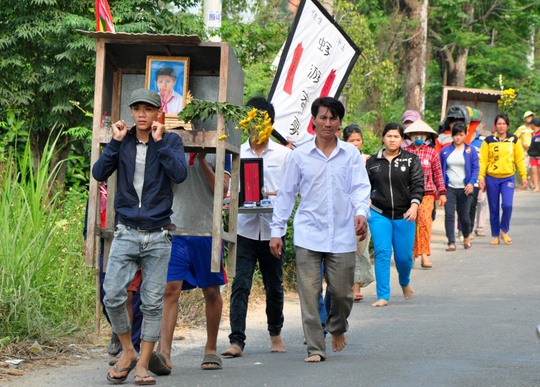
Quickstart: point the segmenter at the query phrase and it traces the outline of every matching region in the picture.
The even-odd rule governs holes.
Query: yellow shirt
[[[480,150],[480,166],[479,179],[484,179],[486,175],[498,178],[505,178],[514,175],[516,171],[516,165],[523,180],[526,181],[527,177],[527,172],[524,161],[525,154],[522,146],[515,135],[508,134],[504,140],[500,140],[497,135],[488,136],[482,143]]]
[[[514,135],[518,138],[520,139],[521,143],[524,148],[528,148],[530,146],[532,139],[533,129],[530,127],[525,126],[527,125],[522,125],[515,131]]]

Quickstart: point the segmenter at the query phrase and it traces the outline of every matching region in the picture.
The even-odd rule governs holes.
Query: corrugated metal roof
[[[192,44],[196,45],[202,42],[199,36],[195,35],[164,34],[138,33],[132,33],[118,32],[114,33],[108,32],[86,31],[78,29],[78,32],[93,38],[100,38],[112,41],[118,40],[119,41],[139,41],[143,39],[149,43],[173,43]]]
[[[444,86],[444,90],[445,89],[449,91],[455,91],[465,93],[480,94],[498,96],[501,94],[501,91],[497,90],[483,89],[469,88],[453,86]]]

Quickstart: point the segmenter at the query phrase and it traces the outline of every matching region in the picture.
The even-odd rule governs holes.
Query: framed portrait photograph
[[[259,158],[246,158],[240,160],[240,180],[239,205],[243,207],[245,202],[260,202],[262,195],[262,189],[264,184],[263,169],[263,159]]]
[[[156,91],[160,94],[162,102],[162,109],[166,116],[176,116],[182,110],[185,105],[188,89],[189,67],[189,57],[151,56],[147,56],[145,84],[145,87]]]

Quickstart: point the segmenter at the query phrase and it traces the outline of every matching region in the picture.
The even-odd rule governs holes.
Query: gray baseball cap
[[[137,103],[146,103],[153,106],[160,108],[161,106],[161,97],[156,91],[148,89],[140,88],[142,89],[137,89],[133,91],[130,97],[128,105],[131,106]]]

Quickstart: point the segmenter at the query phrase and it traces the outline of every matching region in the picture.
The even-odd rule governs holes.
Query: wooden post
[[[212,249],[211,272],[220,272],[221,266],[222,237],[223,225],[223,218],[222,214],[223,204],[224,180],[225,148],[225,141],[217,141],[216,148],[216,164],[214,190],[213,222],[212,231]],[[218,119],[218,127],[222,126],[222,131],[224,132],[223,118],[220,116]]]
[[[102,111],[101,108],[103,100],[102,87],[104,81],[105,69],[105,46],[102,39],[96,39],[96,66],[93,123],[93,130],[92,135],[93,139],[91,149],[91,168],[100,156],[100,142],[96,140],[99,138]],[[91,237],[96,236],[96,219],[99,212],[98,189],[98,183],[94,178],[90,178],[89,198],[88,209],[89,207],[87,222],[87,235]],[[95,243],[88,243],[87,247],[85,263],[88,267],[94,267]]]
[[[101,304],[100,281],[99,250],[100,243],[96,233],[96,223],[99,211],[99,197],[98,182],[91,177],[90,182],[88,205],[87,224],[87,244],[85,264],[89,267],[95,266],[96,300],[96,316],[95,321],[97,338],[99,338],[100,332],[101,311],[100,304]],[[95,81],[94,104],[93,127],[93,139],[91,149],[91,168],[99,157],[100,151],[100,142],[95,140],[99,138],[101,122],[102,90],[102,85],[104,81],[105,67],[105,47],[104,42],[100,39],[96,39],[96,70]]]
[[[443,121],[446,115],[448,99],[448,91],[446,87],[444,86],[443,85],[442,96],[441,117],[441,122]]]
[[[227,272],[229,277],[234,277],[236,269],[237,243],[237,233],[238,213],[239,195],[238,188],[240,185],[240,155],[239,152],[232,154],[232,173],[230,185],[231,186],[230,195],[229,227],[228,234],[229,245],[228,255]]]

